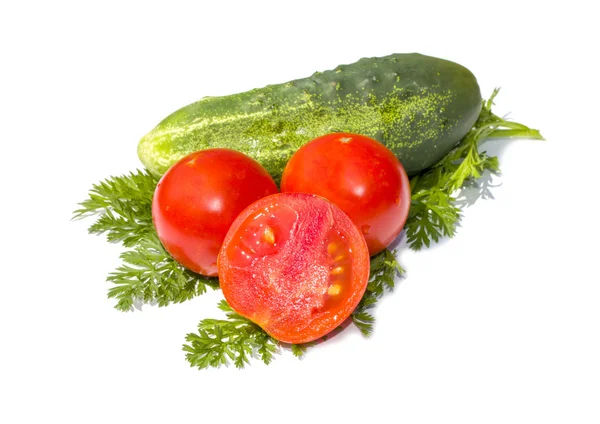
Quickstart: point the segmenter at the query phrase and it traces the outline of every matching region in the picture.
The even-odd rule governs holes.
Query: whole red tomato
[[[177,162],[165,173],[159,182],[153,197],[152,210],[153,221],[159,237],[164,247],[174,259],[192,271],[209,276],[217,276],[217,255],[227,232],[239,213],[250,204],[263,197],[278,192],[277,187],[270,175],[258,162],[239,152],[228,149],[207,149],[190,154]]]
[[[299,192],[316,194],[326,198],[342,209],[357,225],[362,231],[367,243],[370,255],[374,255],[388,246],[400,233],[406,221],[410,205],[410,186],[408,177],[402,165],[394,154],[382,144],[375,140],[362,135],[346,133],[332,133],[315,139],[301,147],[292,157],[285,168],[282,178],[281,192]]]

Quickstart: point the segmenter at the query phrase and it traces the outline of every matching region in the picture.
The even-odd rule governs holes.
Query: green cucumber
[[[467,68],[449,61],[419,54],[395,54],[378,58],[364,58],[352,64],[339,66],[333,70],[316,73],[309,77],[223,97],[206,97],[171,114],[139,141],[138,154],[142,162],[149,171],[160,176],[177,160],[194,151],[215,147],[232,148],[257,159],[278,181],[289,158],[301,146],[314,138],[332,132],[347,132],[363,134],[379,140],[395,153],[409,174],[414,174],[432,165],[448,153],[472,127],[479,115],[482,104],[480,89],[474,76]]]

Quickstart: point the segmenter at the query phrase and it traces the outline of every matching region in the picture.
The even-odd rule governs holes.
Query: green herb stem
[[[510,138],[529,139],[540,140],[544,140],[544,138],[541,134],[539,130],[527,128],[523,129],[499,129],[495,130],[488,135],[488,139],[493,139],[497,138],[502,139]]]

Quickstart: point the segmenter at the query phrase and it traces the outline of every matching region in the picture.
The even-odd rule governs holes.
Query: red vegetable
[[[378,253],[389,245],[400,233],[406,221],[410,205],[410,184],[405,170],[395,155],[381,143],[366,136],[346,133],[332,133],[315,139],[301,147],[292,157],[285,168],[282,178],[281,192],[300,192],[316,194],[326,198],[341,208],[357,225],[363,232],[371,255]]]
[[[238,313],[257,323],[269,334],[282,342],[303,343],[320,338],[339,326],[355,309],[363,295],[369,278],[369,254],[364,238],[354,223],[337,206],[319,196],[297,193],[281,193],[262,198],[243,211],[236,219],[226,237],[219,255],[219,279],[224,296],[231,307]]]
[[[244,154],[232,150],[219,148],[199,151],[184,157],[170,168],[159,181],[153,198],[152,213],[154,224],[160,239],[165,248],[173,258],[192,271],[209,276],[217,275],[217,258],[220,247],[231,224],[239,213],[246,207],[258,199],[278,191],[273,179],[260,164]]]

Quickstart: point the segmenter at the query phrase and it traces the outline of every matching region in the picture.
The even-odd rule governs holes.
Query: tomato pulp
[[[304,343],[320,338],[338,327],[353,311],[361,300],[368,282],[370,265],[367,245],[360,231],[347,215],[336,206],[322,197],[300,193],[280,193],[263,198],[246,208],[236,219],[228,232],[219,255],[218,267],[220,284],[226,300],[235,311],[256,323],[274,338],[286,343]]]
[[[199,151],[186,156],[172,166],[163,176],[158,184],[153,197],[152,214],[154,224],[162,244],[172,257],[187,268],[197,273],[209,276],[217,275],[217,258],[220,247],[230,226],[238,214],[246,207],[258,199],[277,192],[277,187],[268,172],[257,162],[242,153],[228,149],[217,148]]]
[[[406,172],[396,156],[384,145],[373,139],[362,135],[346,133],[332,133],[315,139],[301,147],[291,158],[282,175],[281,192],[300,192],[316,194],[326,198],[338,206],[354,221],[364,234],[371,255],[378,253],[389,245],[400,233],[406,221],[410,206],[410,184]]]

